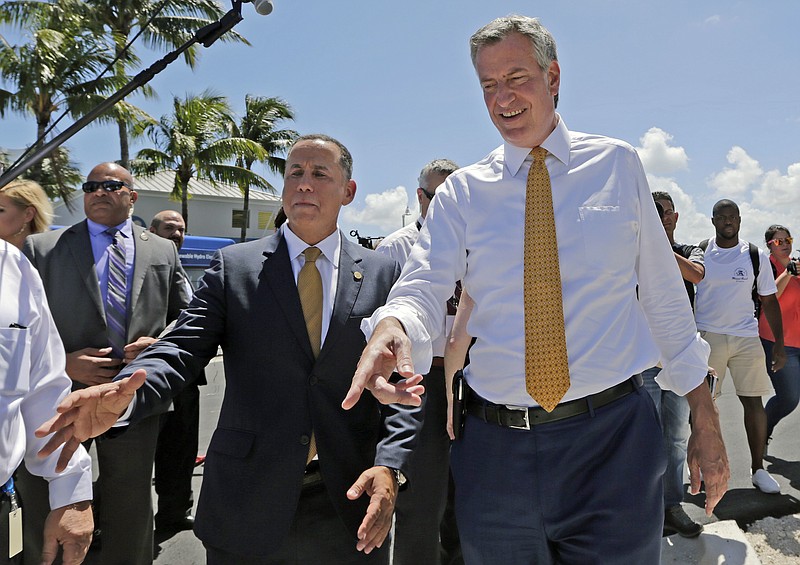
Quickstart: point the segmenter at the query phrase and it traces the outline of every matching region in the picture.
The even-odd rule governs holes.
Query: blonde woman
[[[0,238],[21,249],[28,235],[45,231],[49,226],[53,217],[53,211],[52,206],[45,192],[39,184],[30,180],[15,180],[0,188]]]

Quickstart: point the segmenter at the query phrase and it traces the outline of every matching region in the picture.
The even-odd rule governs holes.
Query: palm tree
[[[0,5],[0,22],[20,28],[30,40],[26,43],[12,45],[0,35],[0,75],[6,88],[0,89],[0,118],[8,111],[32,115],[36,120],[37,148],[45,143],[44,135],[54,115],[68,108],[74,118],[90,108],[93,95],[113,87],[113,81],[95,78],[111,60],[109,48],[94,33],[84,27],[80,2],[76,0],[57,0],[51,3],[7,2]],[[70,190],[68,179],[75,178],[77,171],[71,170],[67,154],[63,153],[49,162],[32,167],[27,176],[41,182],[50,193],[66,197]],[[48,175],[42,172],[49,168]]]
[[[237,185],[247,183],[269,191],[271,187],[266,179],[246,168],[228,163],[240,156],[253,162],[267,160],[268,154],[257,142],[231,135],[234,116],[226,98],[207,90],[198,96],[187,94],[185,98],[173,98],[173,114],[164,116],[156,123],[147,125],[143,132],[149,136],[155,147],[140,150],[130,165],[132,171],[142,175],[151,175],[161,171],[175,171],[175,177],[172,196],[182,202],[182,213],[188,229],[189,222],[188,205],[189,194],[188,189],[189,181],[194,178]]]
[[[189,40],[198,29],[221,18],[225,13],[217,2],[213,0],[86,0],[87,20],[97,22],[115,46],[115,55],[122,58],[115,64],[114,71],[117,77],[124,78],[126,71],[125,64],[134,65],[138,63],[135,53],[129,50],[123,55],[123,50],[135,30],[141,31],[145,46],[156,51],[172,50]],[[131,125],[135,126],[136,117],[120,111],[115,117],[119,133],[121,158],[120,163],[127,168],[129,159],[129,149],[128,130]],[[184,60],[193,69],[199,57],[197,44],[184,51]],[[243,37],[233,31],[221,37],[221,41],[239,41],[249,45]],[[153,95],[152,91],[143,89],[145,96]]]
[[[278,123],[284,120],[294,120],[294,114],[289,104],[280,98],[272,97],[259,97],[248,94],[245,99],[245,114],[239,123],[234,125],[232,136],[248,139],[259,144],[265,150],[267,157],[263,162],[272,173],[284,175],[286,161],[283,157],[288,147],[298,136],[296,131],[288,129],[277,129]],[[243,194],[243,208],[245,220],[241,228],[241,241],[245,242],[247,233],[247,219],[249,215],[250,184],[241,182],[240,187]],[[239,155],[235,161],[238,166],[250,170],[255,160],[251,156]]]

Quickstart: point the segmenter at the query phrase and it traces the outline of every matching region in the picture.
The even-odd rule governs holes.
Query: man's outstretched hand
[[[389,317],[378,323],[361,356],[349,390],[342,404],[343,408],[347,410],[355,406],[365,389],[370,390],[374,397],[383,404],[396,403],[417,406],[421,404],[420,395],[424,393],[424,386],[421,385],[422,375],[414,373],[411,357],[411,343],[397,319]],[[389,379],[395,369],[404,379],[392,384]]]
[[[40,438],[52,433],[53,435],[47,443],[38,453],[42,458],[51,454],[60,446],[64,445],[56,467],[57,472],[64,470],[72,456],[82,442],[106,432],[125,411],[132,400],[136,391],[145,381],[146,371],[138,370],[129,377],[121,380],[94,386],[72,392],[58,406],[56,415],[37,429],[34,434]]]

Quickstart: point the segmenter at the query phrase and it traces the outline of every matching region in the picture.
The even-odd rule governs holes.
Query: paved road
[[[769,516],[778,517],[800,513],[800,409],[796,411],[781,423],[772,441],[767,459],[767,468],[782,486],[782,493],[778,495],[763,494],[753,487],[750,480],[750,462],[743,425],[742,407],[734,393],[730,379],[726,379],[721,396],[718,401],[724,435],[731,464],[732,478],[729,486],[730,490],[718,506],[714,516],[706,518],[703,508],[703,494],[693,497],[686,495],[687,511],[694,518],[704,523],[735,519],[741,528],[745,528],[754,521]],[[218,357],[212,362],[207,373],[209,384],[201,389],[201,417],[200,450],[204,454],[218,417],[224,386],[221,361]],[[159,565],[201,565],[205,563],[202,545],[190,532],[182,532],[166,540],[157,540],[159,552],[155,562]],[[202,479],[202,467],[198,467],[195,477],[195,496],[199,491]]]

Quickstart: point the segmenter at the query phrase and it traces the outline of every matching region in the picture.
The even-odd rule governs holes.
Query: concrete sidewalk
[[[704,525],[704,531],[699,537],[691,539],[682,538],[678,534],[662,539],[662,565],[761,565],[759,558],[743,532],[734,520],[727,520]]]

